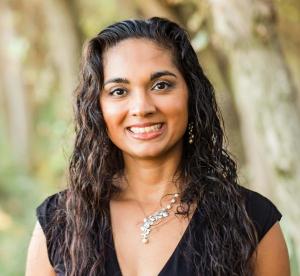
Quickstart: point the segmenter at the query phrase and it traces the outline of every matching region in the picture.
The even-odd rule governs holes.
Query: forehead
[[[148,39],[140,38],[131,38],[122,41],[105,51],[103,55],[104,75],[105,79],[112,77],[137,77],[144,74],[151,74],[151,72],[158,70],[169,70],[178,71],[173,61],[171,51],[160,46],[156,43]]]

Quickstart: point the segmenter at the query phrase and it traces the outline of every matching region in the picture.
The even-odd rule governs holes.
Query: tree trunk
[[[51,59],[53,62],[59,80],[60,88],[61,102],[64,106],[59,109],[63,118],[67,119],[70,118],[71,104],[66,108],[65,104],[70,102],[72,93],[76,86],[79,64],[80,45],[81,35],[78,29],[78,19],[73,17],[74,10],[76,9],[70,1],[52,0],[54,1],[42,1],[40,4],[45,18],[48,47]]]
[[[298,233],[300,224],[300,212],[298,205],[300,194],[299,186],[300,180],[300,149],[299,145],[300,135],[300,118],[296,103],[296,92],[278,42],[275,30],[276,15],[271,1],[263,0],[258,1],[222,0],[209,0],[213,19],[215,48],[224,52],[228,60],[230,78],[236,104],[240,117],[245,150],[251,172],[252,177],[250,186],[271,197],[284,215],[283,225],[294,240],[298,249],[298,256],[300,256],[300,237]]]
[[[24,49],[23,41],[16,34],[14,18],[13,12],[10,6],[4,1],[0,6],[1,13],[0,20],[0,69],[1,89],[3,93],[4,112],[1,114],[5,114],[7,123],[6,128],[8,131],[8,139],[10,143],[14,159],[16,159],[17,163],[25,168],[29,168],[30,162],[30,106],[24,83],[23,74],[22,57]]]

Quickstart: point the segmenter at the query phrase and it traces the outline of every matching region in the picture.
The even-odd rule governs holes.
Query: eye
[[[154,90],[162,90],[167,89],[173,86],[172,85],[172,84],[168,82],[164,81],[159,81],[161,82],[157,82],[153,87]]]
[[[126,90],[121,88],[118,88],[113,90],[108,94],[115,97],[120,97],[125,96],[127,92]]]

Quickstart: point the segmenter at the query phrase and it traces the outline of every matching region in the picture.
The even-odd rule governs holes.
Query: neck
[[[122,198],[124,199],[137,201],[146,204],[156,204],[167,194],[173,194],[179,191],[178,183],[176,184],[174,180],[178,179],[177,175],[176,175],[181,156],[181,152],[175,155],[169,156],[165,154],[164,158],[152,160],[147,159],[147,160],[132,158],[128,156],[124,156],[125,165],[124,176],[124,181],[122,181]]]

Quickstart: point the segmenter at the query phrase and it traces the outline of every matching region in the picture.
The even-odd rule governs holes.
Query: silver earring
[[[188,125],[188,137],[189,135],[188,140],[189,144],[192,144],[194,141],[194,135],[193,131],[194,123],[192,122],[191,121]]]

